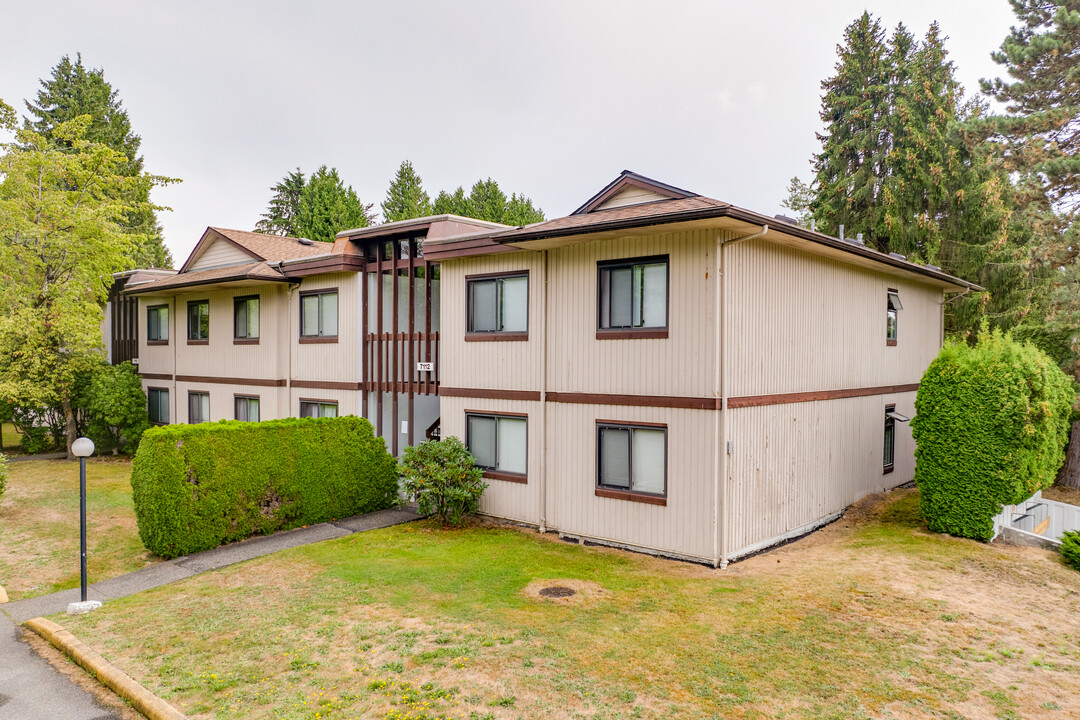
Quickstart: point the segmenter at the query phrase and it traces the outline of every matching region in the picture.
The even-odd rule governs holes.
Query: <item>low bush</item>
[[[295,418],[254,423],[236,421],[155,427],[144,433],[133,463],[131,482],[140,538],[149,550],[166,558],[192,553],[244,538],[390,507],[396,500],[397,478],[395,462],[367,420],[351,416],[338,418]]]
[[[931,530],[988,541],[993,535],[993,518],[1004,504],[1016,504],[1052,484],[1063,461],[1075,391],[1075,385],[1046,354],[1031,345],[1019,343],[999,331],[983,332],[974,347],[961,343],[948,343],[926,370],[918,390],[912,432],[917,443],[915,481],[919,488],[921,510]]]
[[[1066,531],[1063,535],[1060,551],[1065,563],[1074,569],[1080,572],[1080,531]]]
[[[86,433],[94,442],[99,452],[121,452],[132,455],[136,450],[142,435],[149,426],[146,395],[142,388],[141,380],[130,363],[126,362],[115,366],[106,365],[95,372],[85,395]]]
[[[467,516],[478,511],[480,498],[488,485],[482,481],[483,471],[475,465],[475,459],[460,439],[451,436],[438,441],[429,441],[405,449],[400,465],[400,472],[407,499],[416,501],[419,514],[433,515],[445,526],[462,526]]]

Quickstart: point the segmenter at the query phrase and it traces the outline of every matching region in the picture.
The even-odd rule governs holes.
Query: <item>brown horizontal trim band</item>
[[[484,478],[499,480],[518,483],[527,484],[528,481],[526,476],[503,472],[486,470],[482,473]]]
[[[662,506],[667,506],[666,497],[646,495],[625,491],[614,490],[598,487],[593,490],[596,497],[625,500]]]
[[[666,329],[597,329],[596,334],[596,340],[623,339],[667,339],[670,332]]]
[[[357,391],[363,389],[363,384],[359,382],[325,381],[315,381],[293,380],[290,385],[295,388],[314,389],[322,389],[345,390]]]
[[[245,378],[225,377],[198,376],[192,375],[176,375],[174,379],[178,382],[207,383],[214,384],[228,384],[243,385],[265,387],[282,387],[286,386],[286,380],[280,379]]]
[[[441,386],[438,395],[449,397],[458,397],[488,399],[498,399],[532,401],[540,401],[540,393],[537,391],[461,388]]]
[[[463,412],[467,414],[500,417],[522,418],[527,419],[529,414],[525,413],[484,410],[467,409]]]
[[[629,421],[605,419],[598,419],[594,422],[598,425],[611,425],[629,427],[641,427],[648,428],[667,429],[668,425],[664,423],[657,423],[634,421]]]
[[[466,333],[464,337],[465,342],[494,342],[517,341],[529,341],[529,332],[491,332],[485,333],[483,332],[475,333]]]
[[[717,398],[709,397],[702,398],[696,397],[607,394],[580,393],[573,392],[548,392],[546,397],[549,402],[566,403],[671,408],[682,409],[696,409],[717,410],[720,402]]]
[[[333,344],[338,343],[338,336],[312,336],[308,337],[302,336],[298,340],[299,344]]]
[[[185,282],[172,283],[162,286],[144,288],[142,284],[138,285],[131,289],[122,291],[126,295],[137,295],[148,294],[153,295],[167,293],[176,290],[181,290],[192,287],[246,281],[264,282],[268,283],[289,282],[288,278],[284,276],[277,277],[273,276],[244,274],[240,275],[220,277],[209,279],[201,279]]]
[[[197,339],[199,340],[187,339],[187,345],[209,345],[209,339]]]
[[[359,389],[370,392],[395,392],[399,394],[411,394],[419,396],[434,396],[440,394],[438,383],[433,382],[427,383],[422,379],[411,382],[401,382],[395,383],[370,381],[358,383]]]
[[[883,395],[912,392],[917,391],[919,386],[918,382],[910,384],[834,390],[802,392],[755,396],[733,397],[728,399],[727,404],[728,408],[755,407],[773,405]]]
[[[147,340],[145,345],[152,346],[167,346],[170,342],[167,340]]]
[[[233,338],[233,345],[259,345],[260,343],[259,338]]]
[[[173,375],[169,373],[139,373],[140,376],[145,379],[168,380],[173,380]]]

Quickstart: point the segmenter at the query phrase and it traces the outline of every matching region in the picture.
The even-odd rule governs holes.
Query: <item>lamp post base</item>
[[[102,605],[101,601],[91,600],[70,603],[67,608],[67,614],[74,615],[84,614],[100,608]]]

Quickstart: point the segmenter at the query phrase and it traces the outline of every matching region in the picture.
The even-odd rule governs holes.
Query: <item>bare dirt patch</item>
[[[563,579],[540,579],[532,581],[521,591],[525,596],[535,600],[565,604],[581,604],[606,599],[610,596],[609,592],[598,583],[591,581],[565,578]]]

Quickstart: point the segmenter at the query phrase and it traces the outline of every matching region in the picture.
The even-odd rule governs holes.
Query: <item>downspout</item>
[[[539,528],[540,533],[547,533],[547,455],[548,451],[547,434],[547,401],[546,397],[547,381],[548,341],[548,318],[549,314],[548,297],[548,271],[549,253],[546,249],[542,251],[543,258],[542,297],[541,306],[543,315],[542,322],[541,350],[540,407],[540,419],[541,447],[539,477],[540,509]]]
[[[294,417],[292,409],[292,402],[293,398],[292,387],[293,374],[292,367],[293,352],[298,343],[294,344],[292,334],[292,301],[299,284],[290,283],[287,290],[285,318],[286,330],[285,334],[287,349],[287,363],[286,386],[287,400],[285,417]],[[300,413],[298,404],[295,417],[299,417]]]
[[[170,395],[170,402],[172,405],[170,418],[174,419],[178,418],[178,405],[176,373],[177,369],[177,348],[179,344],[179,338],[176,330],[178,326],[177,307],[177,295],[172,296],[170,315],[170,323],[172,326],[170,329],[172,341],[170,343],[172,351],[172,383]]]
[[[729,563],[729,548],[728,521],[729,511],[727,473],[731,455],[728,436],[730,423],[728,401],[730,384],[728,354],[729,346],[727,331],[729,326],[728,317],[728,285],[726,281],[728,272],[727,247],[738,242],[760,238],[766,235],[769,229],[769,225],[763,225],[757,232],[720,242],[720,299],[721,307],[717,317],[721,326],[718,335],[720,373],[721,377],[721,416],[720,423],[722,430],[717,449],[721,456],[723,468],[722,477],[718,478],[723,517],[721,523],[719,569],[725,569]]]

